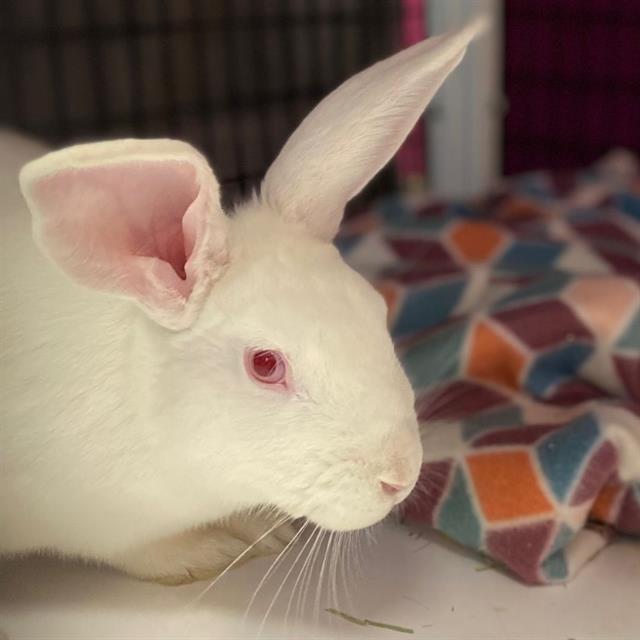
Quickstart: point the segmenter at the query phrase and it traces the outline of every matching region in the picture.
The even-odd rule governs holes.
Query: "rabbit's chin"
[[[373,507],[369,509],[361,508],[351,508],[348,506],[329,505],[316,508],[311,512],[305,516],[305,520],[309,521],[325,530],[336,531],[352,531],[367,528],[376,524],[385,518],[391,512],[394,505],[382,505],[377,508]]]

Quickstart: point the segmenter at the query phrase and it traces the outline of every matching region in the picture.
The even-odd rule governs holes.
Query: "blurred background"
[[[190,141],[208,156],[222,183],[227,203],[255,187],[291,131],[320,98],[357,71],[400,48],[458,25],[481,10],[495,18],[491,36],[473,44],[461,68],[449,79],[394,160],[352,205],[356,209],[383,192],[425,185],[444,195],[464,196],[484,190],[500,175],[538,169],[561,169],[587,165],[615,146],[640,152],[640,0],[301,0],[1,0],[0,124],[21,130],[59,147],[74,141],[130,136],[143,137],[172,136]]]

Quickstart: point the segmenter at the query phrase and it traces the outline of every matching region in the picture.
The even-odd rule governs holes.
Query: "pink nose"
[[[394,496],[399,493],[406,489],[409,485],[389,482],[380,480],[380,485],[383,491],[390,496]]]

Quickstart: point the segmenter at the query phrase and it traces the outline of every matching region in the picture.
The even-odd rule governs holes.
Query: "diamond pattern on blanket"
[[[434,340],[418,340],[415,344],[407,345],[402,350],[402,356],[404,367],[412,382],[415,389],[424,389],[433,387],[436,383],[445,380],[449,380],[458,374],[458,361],[451,355],[459,353],[466,336],[466,327],[460,323],[455,323],[440,330]],[[465,394],[463,385],[458,389],[449,387],[448,394],[454,393],[461,399]],[[429,400],[430,407],[434,406],[435,398]]]
[[[454,468],[454,462],[450,459],[446,459],[438,462],[424,464],[421,469],[420,474],[418,495],[413,495],[411,499],[416,514],[420,521],[434,525],[436,508],[441,503],[441,499],[449,487],[451,473]]]
[[[607,399],[608,395],[607,392],[594,385],[583,380],[577,380],[573,378],[559,382],[545,393],[545,401],[558,406],[568,407],[578,405],[588,401],[601,399],[602,400]]]
[[[488,431],[487,435],[499,438],[503,430],[522,424],[522,413],[520,407],[513,405],[509,405],[492,411],[484,411],[462,422],[462,436],[466,441],[473,440],[473,446],[478,446],[481,439],[476,439],[478,435],[484,434]],[[517,431],[521,431],[520,426]]]
[[[564,523],[560,523],[557,529],[554,540],[548,552],[545,552],[546,557],[541,563],[541,568],[543,576],[549,581],[556,581],[566,579],[568,572],[565,549],[575,536],[575,532],[568,526]]]
[[[635,240],[620,226],[610,220],[604,220],[597,218],[590,222],[584,222],[573,225],[574,229],[580,234],[598,242],[604,241],[608,244],[618,244],[632,248],[635,246]]]
[[[388,197],[371,211],[350,221],[336,243],[347,261],[369,265],[367,275],[387,300],[390,327],[401,359],[416,392],[416,412],[423,426],[425,460],[416,489],[401,507],[404,518],[434,527],[461,544],[489,556],[525,582],[542,584],[569,581],[592,556],[605,546],[615,531],[640,537],[640,235],[634,231],[640,218],[640,165],[627,154],[613,154],[586,170],[571,172],[566,180],[542,171],[516,176],[485,196],[466,202],[429,201],[427,194],[415,209],[402,197]],[[620,443],[624,441],[625,474],[620,478]],[[451,428],[450,438],[430,437]],[[630,464],[636,475],[628,481]]]
[[[526,241],[515,241],[505,252],[496,265],[497,269],[510,270],[522,272],[538,271],[543,265],[552,265],[555,260],[562,252],[564,247],[561,243]]]
[[[554,520],[544,520],[531,524],[526,524],[504,529],[490,531],[487,537],[486,545],[489,552],[496,558],[502,561],[508,567],[530,582],[537,582],[539,578],[539,566],[544,550],[551,542],[554,532]]]
[[[457,254],[463,262],[474,263],[491,261],[499,252],[500,248],[507,243],[507,235],[494,225],[481,222],[466,221],[457,223],[450,228],[448,236],[451,244]]]
[[[412,334],[422,329],[442,322],[448,318],[457,304],[466,285],[466,281],[462,278],[441,283],[436,283],[431,286],[423,288],[417,287],[405,292],[402,308],[396,314],[392,335],[398,338]]]
[[[640,280],[640,259],[636,259],[637,251],[634,254],[623,251],[618,251],[613,247],[602,247],[600,242],[598,248],[598,255],[602,258],[610,265],[612,269],[621,274],[627,276],[636,280]]]
[[[438,517],[438,525],[441,530],[455,540],[467,546],[478,547],[481,540],[481,526],[470,494],[468,485],[465,475],[462,470],[458,469],[452,484],[440,509]]]
[[[615,198],[615,204],[619,212],[625,214],[634,219],[640,222],[640,198],[630,193],[621,192]]]
[[[574,377],[578,373],[581,366],[593,352],[593,347],[588,344],[577,342],[568,342],[555,349],[541,353],[531,365],[524,386],[535,397],[544,398],[549,391],[554,389],[559,384]]]
[[[503,522],[523,517],[551,513],[553,506],[547,497],[536,473],[529,450],[519,449],[478,453],[472,453],[467,456],[467,463],[484,516],[489,523],[498,521]]]
[[[564,549],[560,549],[549,556],[541,562],[541,574],[549,581],[556,581],[565,579],[568,573],[568,569],[566,561],[566,555]],[[559,541],[564,542],[563,537]]]
[[[585,415],[545,438],[536,448],[537,456],[548,484],[555,495],[558,501],[564,501],[578,475],[581,466],[592,450],[600,437],[600,429],[594,418],[590,415]]]
[[[445,266],[453,270],[456,270],[456,263],[445,248],[438,241],[425,238],[396,236],[388,238],[388,243],[400,259],[407,261],[411,261],[418,264],[423,263],[440,267]]]
[[[534,349],[544,349],[564,342],[568,340],[592,340],[592,335],[567,304],[560,300],[554,299],[511,308],[493,314],[492,318],[504,326],[525,345]]]
[[[499,386],[518,389],[520,385],[520,380],[528,358],[528,353],[516,341],[510,340],[500,328],[490,321],[486,320],[477,323],[471,331],[467,363],[466,373],[469,378],[495,384]]]
[[[494,430],[488,433],[482,435],[472,441],[473,448],[486,447],[492,447],[501,445],[510,446],[515,444],[530,445],[534,444],[550,433],[558,429],[558,425],[526,425],[508,429]]]
[[[620,334],[622,330],[628,323],[634,311],[640,302],[640,296],[637,286],[625,278],[605,276],[603,277],[583,277],[568,285],[563,294],[564,301],[573,306],[577,313],[581,316],[596,335],[606,342],[610,341]]]
[[[609,442],[605,441],[593,452],[587,466],[580,475],[577,485],[574,489],[573,494],[569,502],[570,506],[578,506],[587,503],[592,503],[597,497],[603,485],[607,480],[611,474],[611,470],[616,467],[617,459],[617,452],[613,445]]]
[[[429,393],[420,396],[416,405],[419,418],[424,421],[431,420],[453,420],[460,419],[468,415],[473,415],[495,407],[503,407],[509,403],[509,398],[498,391],[477,383],[457,380]]]
[[[622,334],[617,341],[615,345],[617,349],[622,350],[634,351],[636,352],[640,351],[640,304],[635,313],[631,318],[626,329],[623,330]]]
[[[596,521],[606,523],[615,521],[627,488],[619,482],[614,481],[610,481],[601,486],[597,495],[591,507],[590,515]]]
[[[621,532],[633,535],[638,533],[640,529],[640,483],[637,483],[633,486],[627,488],[619,509],[618,522],[618,527]]]
[[[528,277],[517,281],[520,285],[517,291],[506,296],[498,301],[494,306],[495,310],[513,306],[522,302],[553,298],[562,290],[571,279],[570,275],[561,271],[544,271],[536,277]],[[500,281],[494,278],[493,282]]]
[[[638,357],[626,357],[617,355],[613,357],[616,370],[620,378],[629,397],[639,399],[640,397],[640,363]]]

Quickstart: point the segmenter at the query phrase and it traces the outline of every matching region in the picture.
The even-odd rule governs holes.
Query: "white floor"
[[[138,582],[116,573],[47,559],[34,559],[0,563],[0,639],[123,640],[269,638],[421,638],[454,639],[637,640],[640,636],[640,543],[624,540],[605,549],[570,585],[554,587],[525,587],[429,534],[417,536],[392,523],[378,528],[376,545],[362,551],[366,562],[364,577],[348,576],[349,597],[339,588],[337,607],[328,588],[322,592],[319,604],[315,602],[320,562],[307,601],[304,614],[300,615],[296,590],[285,627],[284,618],[298,571],[294,568],[261,630],[262,621],[291,563],[264,584],[243,622],[249,601],[272,559],[266,558],[231,572],[197,603],[193,603],[206,584],[201,583],[180,587],[165,587]],[[412,628],[413,637],[394,630],[359,626],[324,611],[331,606],[358,617]],[[334,567],[327,561],[323,579],[325,584]],[[289,554],[292,562],[299,553],[300,546]]]

